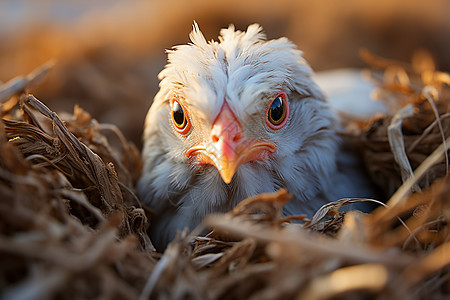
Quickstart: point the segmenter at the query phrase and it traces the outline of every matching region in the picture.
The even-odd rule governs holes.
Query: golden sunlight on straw
[[[374,292],[380,291],[386,284],[388,279],[388,273],[387,268],[379,264],[363,264],[339,269],[329,274],[323,276],[313,281],[304,293],[303,291],[298,299],[325,299],[331,296],[354,290],[365,289]]]

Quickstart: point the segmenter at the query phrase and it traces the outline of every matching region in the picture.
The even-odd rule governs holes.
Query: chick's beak
[[[250,161],[267,159],[268,155],[276,151],[276,146],[272,143],[267,141],[255,139],[245,139],[243,135],[243,128],[225,100],[219,113],[212,126],[211,134],[208,140],[199,145],[195,145],[187,150],[186,155],[189,158],[196,156],[198,164],[210,164],[216,167],[225,183],[230,183],[238,167],[243,164]]]

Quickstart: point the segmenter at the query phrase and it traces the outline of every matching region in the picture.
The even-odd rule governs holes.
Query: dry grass
[[[445,137],[450,136],[449,107],[450,99],[448,74],[435,71],[424,56],[410,66],[377,58],[365,53],[373,68],[381,68],[382,72],[371,75],[379,82],[379,93],[398,113],[394,116],[384,116],[361,126],[361,133],[355,138],[364,145],[367,167],[385,194],[394,194],[388,203],[368,215],[354,210],[346,213],[338,211],[341,206],[359,200],[347,199],[325,206],[310,220],[300,216],[295,220],[279,216],[282,206],[291,196],[285,191],[267,195],[259,195],[244,201],[228,214],[211,216],[192,234],[180,233],[163,254],[156,253],[146,232],[148,210],[140,204],[134,192],[134,184],[139,174],[141,163],[138,151],[114,126],[98,123],[86,112],[76,106],[73,114],[58,115],[25,91],[44,77],[49,67],[45,66],[31,74],[0,85],[1,112],[3,120],[0,124],[0,293],[1,299],[80,298],[127,299],[234,299],[318,299],[361,298],[444,299],[450,296],[450,205],[450,187]],[[214,228],[207,236],[197,235],[207,228]]]

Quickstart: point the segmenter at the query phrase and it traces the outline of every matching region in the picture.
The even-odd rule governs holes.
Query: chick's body
[[[357,183],[347,178],[344,170],[338,170],[339,142],[335,131],[336,121],[325,100],[322,92],[312,79],[312,70],[302,57],[302,53],[286,38],[267,41],[259,25],[250,25],[246,32],[236,31],[231,27],[222,30],[218,42],[207,42],[195,24],[190,36],[192,43],[176,47],[168,53],[168,64],[160,74],[160,88],[147,115],[145,123],[143,157],[145,166],[137,188],[140,198],[157,213],[151,220],[151,237],[157,248],[162,249],[174,236],[177,230],[187,227],[193,229],[207,214],[228,211],[245,198],[260,193],[276,191],[283,187],[295,196],[284,208],[285,215],[313,213],[321,205],[344,196],[361,196]]]

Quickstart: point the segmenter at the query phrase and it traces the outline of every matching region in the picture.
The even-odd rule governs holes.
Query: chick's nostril
[[[211,142],[216,143],[221,141],[227,145],[238,144],[242,141],[243,137],[243,132],[242,127],[233,112],[225,101],[219,113],[213,123],[211,134]]]
[[[241,133],[237,133],[232,137],[232,141],[234,142],[238,142],[241,141],[242,137],[242,134]]]

